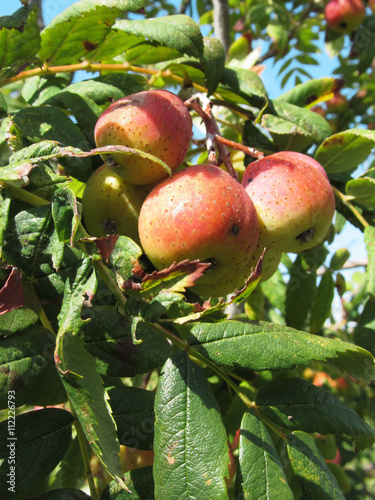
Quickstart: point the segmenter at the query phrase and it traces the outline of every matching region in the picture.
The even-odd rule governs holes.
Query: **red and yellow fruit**
[[[192,137],[192,122],[190,114],[184,103],[177,95],[165,90],[151,90],[133,94],[119,100],[110,105],[97,121],[94,132],[95,140],[97,147],[113,145],[119,145],[134,148],[153,155],[165,162],[173,172],[180,166],[184,159]],[[118,153],[102,155],[103,159],[126,181],[135,184],[151,184],[168,177],[167,171],[159,163],[135,154],[131,155]]]
[[[210,165],[196,165],[187,168],[158,184],[147,197],[142,207],[139,218],[139,232],[141,244],[146,254],[154,265],[159,270],[186,259],[210,262],[211,266],[197,281],[193,291],[205,297],[223,296],[244,285],[244,272],[248,267],[249,261],[256,248],[259,234],[257,215],[253,204],[240,183],[220,168]]]
[[[259,221],[259,245],[280,252],[287,252],[298,253],[312,248],[322,242],[328,231],[335,211],[335,200],[333,191],[325,171],[319,163],[310,157],[301,153],[291,152],[280,152],[265,157],[250,164],[244,174],[242,183],[253,202],[257,212]]]
[[[362,0],[330,0],[325,7],[325,18],[327,23],[327,27],[333,31],[344,34],[351,32],[361,24],[365,16],[365,6]]]

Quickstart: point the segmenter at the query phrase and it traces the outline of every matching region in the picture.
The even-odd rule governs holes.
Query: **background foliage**
[[[137,0],[82,0],[68,7],[41,30],[37,7],[24,1],[13,15],[0,17],[0,186],[1,289],[0,294],[0,483],[2,498],[199,499],[253,498],[370,499],[375,489],[374,421],[375,283],[374,97],[375,17],[369,7],[363,24],[350,35],[336,35],[325,28],[324,3],[302,0],[288,2],[255,0],[220,2],[182,0],[181,5]],[[281,266],[271,279],[260,284],[255,274],[245,294],[210,303],[184,289],[189,271],[181,267],[157,277],[149,275],[139,285],[135,261],[152,273],[137,244],[123,236],[98,240],[89,236],[82,223],[80,202],[85,182],[101,161],[92,136],[96,120],[114,99],[148,88],[168,88],[185,99],[197,92],[209,94],[222,137],[270,153],[280,150],[302,151],[317,159],[326,170],[336,195],[337,213],[326,243],[301,255],[283,255]],[[337,237],[350,225],[362,231],[367,251],[366,262],[359,261],[345,248],[329,252]],[[207,162],[200,119],[193,114],[195,137],[184,163]],[[292,88],[271,100],[261,74],[269,66],[275,66],[280,85]],[[313,68],[320,64],[321,49],[337,61],[335,75],[312,79]],[[240,176],[252,158],[233,150],[232,161]],[[11,444],[15,446],[15,494],[10,489]],[[332,106],[331,98],[339,91],[345,98],[339,107]],[[217,11],[225,8],[217,23]]]

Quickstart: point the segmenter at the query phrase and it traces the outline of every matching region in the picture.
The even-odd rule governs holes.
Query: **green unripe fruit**
[[[86,184],[82,199],[83,220],[86,228],[91,236],[101,237],[113,234],[128,236],[139,244],[138,227],[138,218],[142,204],[151,189],[151,186],[137,186],[126,182],[109,168],[107,165],[103,165],[92,173]]]
[[[183,101],[177,95],[165,90],[149,90],[130,95],[111,104],[99,118],[94,129],[95,142],[98,147],[113,145],[119,145],[137,149],[155,156],[165,162],[173,172],[181,165],[187,152],[192,136],[192,120],[189,112]],[[126,181],[135,184],[151,184],[168,177],[168,172],[158,163],[138,155],[124,155],[120,153],[102,155],[103,159]]]
[[[248,268],[248,262],[256,248],[259,233],[257,216],[253,204],[240,183],[220,168],[210,165],[196,165],[184,169],[158,184],[147,197],[142,207],[139,219],[139,233],[142,246],[147,256],[157,269],[162,269],[186,259],[212,263],[202,277],[198,279],[192,290],[205,297],[224,296],[244,286],[244,270]]]

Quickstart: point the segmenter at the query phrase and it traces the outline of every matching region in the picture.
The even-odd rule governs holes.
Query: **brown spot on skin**
[[[229,233],[232,236],[237,236],[239,234],[240,228],[237,224],[235,224],[230,228]]]
[[[309,228],[309,229],[301,233],[296,239],[300,240],[301,242],[302,243],[306,243],[312,240],[314,235],[314,228]]]
[[[101,228],[104,230],[106,234],[116,234],[118,230],[118,228],[117,224],[114,220],[108,219],[103,219],[101,223]]]

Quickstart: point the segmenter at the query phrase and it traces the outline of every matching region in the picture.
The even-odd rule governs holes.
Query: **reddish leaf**
[[[18,269],[12,268],[11,272],[8,277],[4,285],[0,291],[0,316],[15,309],[19,308],[23,306],[25,301],[24,293],[22,284],[21,273]]]
[[[143,283],[154,280],[163,280],[175,274],[186,274],[186,281],[184,281],[184,286],[187,287],[193,286],[196,280],[201,277],[206,270],[211,266],[211,263],[200,262],[199,260],[190,261],[187,259],[178,263],[175,262],[169,267],[159,271],[155,271],[152,273],[145,276],[142,281]]]

